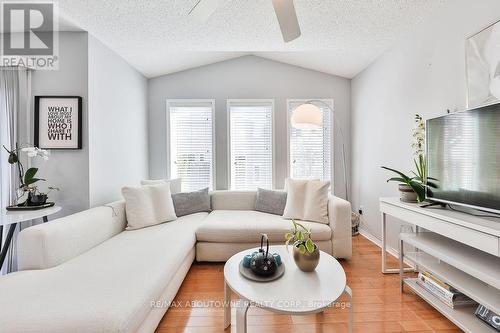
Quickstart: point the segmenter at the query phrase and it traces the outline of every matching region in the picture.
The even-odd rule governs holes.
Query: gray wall
[[[89,56],[89,123],[90,125],[88,135],[89,140],[90,206],[100,205],[121,198],[120,189],[126,185],[139,185],[140,180],[148,178],[147,115],[147,79],[124,60],[89,34],[88,52]]]
[[[412,170],[411,132],[414,113],[421,113],[425,119],[447,113],[446,109],[454,110],[466,108],[465,57],[465,41],[466,37],[480,30],[493,21],[500,19],[500,2],[496,0],[456,0],[449,2],[424,26],[411,36],[401,41],[369,67],[352,80],[352,179],[353,209],[357,209],[361,204],[364,208],[362,229],[380,239],[381,233],[378,201],[380,196],[398,196],[397,184],[384,182],[391,175],[379,167],[384,165],[403,170]],[[400,228],[397,222],[389,228],[389,243],[393,248],[397,248],[397,235]]]
[[[50,161],[35,163],[40,169],[40,176],[48,180],[39,186],[43,189],[50,185],[62,188],[60,192],[51,192],[50,199],[55,201],[64,209],[56,216],[63,216],[121,198],[120,191],[121,187],[128,184],[135,185],[139,184],[140,179],[148,177],[147,118],[147,79],[117,55],[93,37],[84,32],[60,32],[59,37],[59,70],[51,71],[34,71],[32,75],[32,95],[74,95],[83,97],[83,150],[52,150]],[[30,135],[23,134],[27,141],[33,142],[33,124]]]
[[[87,46],[88,36],[86,32],[61,32],[59,36],[59,70],[49,71],[39,70],[32,73],[32,95],[74,95],[83,97],[83,150],[52,150],[50,160],[46,162],[37,162],[36,166],[40,167],[39,175],[48,180],[40,184],[40,188],[43,189],[50,185],[62,188],[59,192],[50,192],[49,198],[64,208],[57,216],[63,216],[89,208],[89,158],[88,129],[88,65]],[[32,129],[28,141],[33,142]]]
[[[282,188],[287,174],[287,128],[286,99],[297,98],[333,98],[335,105],[335,120],[343,129],[347,140],[349,140],[350,116],[350,80],[253,56],[243,57],[176,73],[155,78],[149,80],[149,112],[150,176],[154,178],[165,177],[167,173],[166,138],[166,100],[179,98],[190,99],[203,98],[216,100],[216,117],[215,121],[216,143],[216,189],[227,189],[228,180],[227,161],[227,122],[226,99],[263,99],[270,98],[275,100],[275,153],[276,188]],[[344,196],[341,160],[341,144],[339,136],[335,136],[335,178],[335,193],[340,196]],[[349,148],[349,141],[345,144]]]

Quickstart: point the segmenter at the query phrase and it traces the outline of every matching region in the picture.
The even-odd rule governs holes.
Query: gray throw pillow
[[[183,192],[172,194],[172,198],[176,215],[178,217],[195,213],[202,212],[210,212],[210,198],[208,188],[206,188],[201,190],[192,192]]]
[[[283,191],[278,191],[268,190],[259,188],[258,187],[255,208],[256,211],[258,211],[278,215],[282,216],[286,205],[287,193]]]

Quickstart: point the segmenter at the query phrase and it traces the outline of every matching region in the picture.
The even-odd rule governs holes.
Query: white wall
[[[275,100],[275,150],[276,188],[282,188],[287,171],[287,127],[286,98],[333,98],[335,105],[335,120],[343,129],[347,140],[349,140],[350,108],[350,80],[314,71],[253,56],[243,57],[176,73],[155,78],[149,80],[149,110],[150,176],[154,178],[165,177],[167,172],[166,139],[166,100],[180,98],[197,98],[216,99],[216,117],[215,121],[216,143],[216,189],[227,189],[228,178],[227,163],[227,122],[226,99],[265,99],[270,98]],[[336,135],[335,148],[335,178],[335,193],[340,196],[344,196],[341,160],[341,141]],[[345,144],[349,148],[349,141]]]
[[[147,89],[147,79],[118,55],[112,51],[95,38],[89,34],[88,51],[88,56],[89,116],[89,161],[90,207],[121,199],[120,189],[125,185],[139,185],[140,180],[148,178]]]
[[[419,113],[428,118],[445,114],[447,109],[453,110],[466,108],[465,55],[465,39],[494,21],[500,19],[500,2],[496,0],[455,0],[447,3],[434,17],[411,36],[401,41],[365,70],[352,80],[352,181],[353,209],[357,209],[361,204],[365,209],[361,228],[380,239],[381,234],[378,198],[384,196],[398,196],[397,184],[384,182],[391,175],[380,168],[381,164],[408,171],[412,168],[411,132],[414,114]],[[397,235],[400,226],[394,222],[389,230],[389,243],[393,248],[397,248]]]
[[[56,216],[63,216],[89,208],[89,167],[88,122],[88,81],[87,32],[60,32],[59,37],[59,70],[42,70],[34,71],[32,75],[32,95],[68,95],[81,96],[83,100],[83,150],[52,150],[50,161],[35,163],[40,168],[39,176],[46,178],[47,182],[40,182],[40,188],[45,189],[48,185],[60,187],[61,191],[49,193],[49,199],[56,202],[64,209]],[[33,142],[33,125],[27,141]],[[32,105],[31,121],[33,121],[34,110]]]

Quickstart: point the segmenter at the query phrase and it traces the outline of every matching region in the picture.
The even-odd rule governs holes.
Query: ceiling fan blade
[[[190,16],[194,18],[198,21],[203,23],[207,21],[209,18],[215,11],[219,5],[219,4],[223,2],[225,0],[198,0],[198,1],[188,14]]]
[[[289,42],[299,37],[301,34],[300,28],[294,6],[293,0],[272,0],[273,5],[280,27],[283,36],[284,42]]]

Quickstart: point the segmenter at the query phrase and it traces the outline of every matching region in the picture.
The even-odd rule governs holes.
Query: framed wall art
[[[82,97],[76,96],[35,96],[35,112],[34,135],[34,146],[44,149],[82,149]]]
[[[467,107],[471,108],[483,105],[496,103],[500,101],[500,21],[497,21],[470,37],[466,41],[467,86]]]

